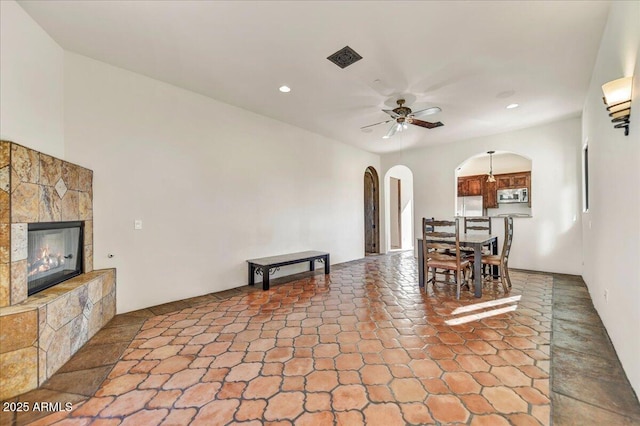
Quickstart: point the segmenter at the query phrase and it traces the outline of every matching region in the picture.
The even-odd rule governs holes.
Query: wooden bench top
[[[328,252],[316,251],[302,251],[304,252],[291,253],[280,255],[247,260],[247,262],[257,265],[261,266],[265,266],[291,262],[296,261],[300,261],[300,262],[314,258],[325,256],[329,254]]]

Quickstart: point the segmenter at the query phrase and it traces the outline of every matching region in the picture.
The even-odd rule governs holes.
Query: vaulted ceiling
[[[609,8],[608,1],[371,1],[57,1],[18,1],[21,5],[63,49],[130,70],[376,153],[381,153],[490,135],[580,114]],[[438,105],[443,111],[423,119],[444,122],[443,128],[427,129],[413,126],[387,140],[382,139],[390,124],[375,125],[369,133],[360,128],[390,118],[380,110],[393,108],[401,96],[414,111]],[[343,69],[326,59],[347,44],[364,58]],[[292,87],[286,95],[277,90],[282,84]],[[519,108],[505,109],[511,103],[519,103]]]

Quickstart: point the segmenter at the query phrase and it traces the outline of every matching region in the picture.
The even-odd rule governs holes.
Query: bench
[[[305,251],[303,252],[291,253],[282,255],[248,260],[248,269],[249,285],[255,285],[255,273],[262,275],[263,281],[263,290],[269,290],[269,276],[274,273],[282,266],[305,262],[309,262],[311,272],[315,270],[315,260],[324,263],[325,274],[330,274],[330,256],[328,252],[312,251]]]

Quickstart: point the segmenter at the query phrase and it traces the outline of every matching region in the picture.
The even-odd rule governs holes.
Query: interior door
[[[378,226],[378,206],[377,183],[376,177],[368,168],[364,176],[364,224],[365,246],[365,254],[375,253],[379,253],[378,243],[379,239]]]

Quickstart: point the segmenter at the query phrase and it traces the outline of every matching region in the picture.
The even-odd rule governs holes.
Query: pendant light
[[[492,161],[492,155],[496,152],[494,151],[490,151],[486,152],[490,155],[490,171],[486,182],[491,183],[496,182],[496,180],[493,174]]]

